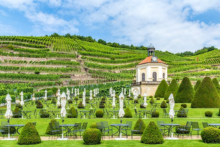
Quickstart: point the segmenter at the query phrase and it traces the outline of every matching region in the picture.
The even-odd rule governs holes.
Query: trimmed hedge
[[[214,78],[212,81],[216,88],[218,92],[219,94],[220,92],[220,86],[218,81],[217,78]]]
[[[212,127],[206,127],[208,128],[204,128],[201,133],[201,137],[204,143],[220,143],[220,130],[216,128]]]
[[[220,106],[220,98],[218,93],[210,77],[205,77],[202,82],[195,94],[194,98],[191,105],[192,108],[219,108]]]
[[[150,122],[144,131],[141,138],[141,143],[148,144],[162,144],[164,142],[163,135],[162,135],[160,130],[154,122]]]
[[[178,115],[177,113],[177,117],[187,117],[187,113],[185,111],[183,107],[182,106],[179,110]]]
[[[71,107],[68,112],[67,117],[68,118],[77,118],[77,113],[74,107]]]
[[[163,108],[167,108],[167,106],[166,101],[164,101],[162,102],[160,107]]]
[[[88,130],[87,128],[83,134],[83,140],[85,144],[90,145],[100,144],[101,142],[102,133],[101,132],[99,129],[92,128],[88,128]]]
[[[205,114],[206,117],[212,117],[213,113],[212,111],[206,111]]]
[[[180,85],[176,94],[176,97],[174,97],[176,103],[190,103],[192,101],[194,94],[194,89],[193,89],[190,81],[188,77],[184,77]]]
[[[167,82],[163,79],[160,83],[155,93],[155,96],[153,97],[158,97],[163,98],[168,87],[168,86]]]
[[[201,83],[201,80],[198,80],[195,85],[194,87],[194,91],[198,90],[199,87]]]
[[[153,117],[159,117],[159,111],[153,111],[151,115]]]
[[[13,118],[21,118],[22,116],[22,115],[19,108],[17,107],[16,107],[13,112]]]
[[[102,118],[104,114],[104,111],[102,110],[97,110],[96,113],[95,113],[97,118]]]
[[[97,128],[97,124],[95,123],[94,123],[90,125],[90,128]]]
[[[124,112],[125,112],[125,113],[124,117],[127,118],[132,118],[132,114],[129,108],[126,108]]]
[[[34,123],[28,122],[24,127],[22,130],[21,134],[19,136],[18,140],[18,144],[23,145],[37,144],[41,143],[41,139],[39,134],[34,125],[32,124]]]
[[[142,119],[138,119],[138,120],[135,125],[134,128],[134,130],[138,130],[141,122],[143,123],[141,129],[141,133],[143,133],[146,127],[146,125]]]
[[[173,96],[174,94],[174,98],[175,97],[178,90],[178,84],[176,80],[177,79],[173,79],[171,82],[164,95],[164,100],[167,100],[172,92]]]
[[[187,108],[187,104],[181,104],[181,107],[186,108]]]

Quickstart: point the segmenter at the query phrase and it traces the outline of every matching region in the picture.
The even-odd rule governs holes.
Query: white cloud
[[[2,10],[0,10],[0,15],[3,16],[7,16],[6,12]]]
[[[92,29],[104,32],[112,37],[107,36],[112,39],[111,41],[128,44],[141,45],[147,46],[152,42],[158,50],[167,50],[173,52],[180,52],[188,50],[194,51],[201,48],[204,46],[209,46],[213,45],[220,48],[220,34],[218,33],[220,30],[220,24],[206,24],[200,21],[189,21],[189,17],[200,14],[212,9],[220,10],[220,0],[214,0],[204,1],[198,0],[1,0],[0,5],[12,9],[16,9],[23,12],[26,17],[33,23],[33,32],[41,34],[51,32],[55,32],[64,34],[69,33],[73,34],[79,32],[78,28],[79,26],[86,30]],[[56,7],[58,12],[51,14],[40,9],[42,4],[51,7]]]

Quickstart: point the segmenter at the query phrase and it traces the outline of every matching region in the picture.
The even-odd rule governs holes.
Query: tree
[[[216,88],[218,92],[219,94],[220,92],[220,86],[218,81],[217,78],[214,78],[212,81]]]
[[[184,77],[179,87],[177,92],[176,97],[174,97],[176,103],[190,103],[193,98],[194,94],[194,90],[188,77]]]
[[[198,89],[201,83],[201,80],[198,80],[195,85],[194,88],[195,91]]]
[[[160,130],[157,125],[153,122],[150,122],[144,131],[142,136],[141,138],[141,142],[147,144],[162,144],[164,141],[162,134]]]
[[[219,108],[220,106],[220,98],[216,89],[210,77],[205,77],[202,82],[195,94],[194,98],[191,105],[192,108]]]
[[[168,86],[167,82],[163,79],[160,83],[155,93],[155,97],[158,97],[163,98],[168,87]]]
[[[52,36],[50,37],[60,37],[60,35],[56,33],[54,33],[50,35]]]
[[[167,100],[169,97],[171,93],[175,96],[173,97],[175,97],[178,90],[178,84],[176,80],[177,79],[173,79],[170,84],[166,91],[164,96],[164,100]]]

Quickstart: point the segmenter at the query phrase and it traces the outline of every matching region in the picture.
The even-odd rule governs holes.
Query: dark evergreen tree
[[[178,89],[176,96],[174,98],[176,103],[191,103],[192,100],[194,95],[194,90],[188,77],[184,77]]]
[[[155,93],[155,96],[153,97],[158,97],[163,98],[168,87],[168,86],[167,82],[163,79],[160,83]]]
[[[220,106],[220,98],[218,93],[210,77],[205,77],[202,82],[195,94],[194,98],[191,105],[192,108],[219,108]]]
[[[154,122],[150,122],[144,131],[141,139],[141,142],[147,144],[162,144],[164,141],[163,136],[160,130],[157,125]]]
[[[173,97],[175,97],[178,90],[178,84],[176,80],[177,79],[173,79],[170,84],[166,91],[164,96],[164,100],[167,100],[169,97],[171,93],[175,96]]]
[[[201,84],[201,80],[198,80],[195,85],[194,87],[194,91],[196,91],[200,85]]]

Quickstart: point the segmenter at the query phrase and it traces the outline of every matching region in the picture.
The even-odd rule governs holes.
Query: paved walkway
[[[193,135],[192,138],[190,136],[186,136],[182,137],[182,136],[177,139],[182,140],[201,140],[201,136]],[[42,136],[41,135],[41,140],[45,140],[43,141],[50,140],[57,140],[57,137],[52,136],[54,137]],[[112,137],[114,138],[108,137],[106,137],[106,136],[101,139],[103,140],[116,140],[114,139],[119,137],[116,136]],[[77,138],[73,137],[69,137],[68,140],[82,140],[82,138],[78,137]],[[133,136],[133,140],[141,140],[141,137],[139,136]],[[131,136],[130,136],[126,139],[128,140],[132,140]],[[126,136],[122,136],[122,138],[126,138]],[[0,137],[0,140],[4,139],[2,138],[4,137]],[[167,136],[163,138],[165,139],[166,141]],[[18,138],[17,136],[13,138]],[[176,137],[175,135],[174,137]]]

